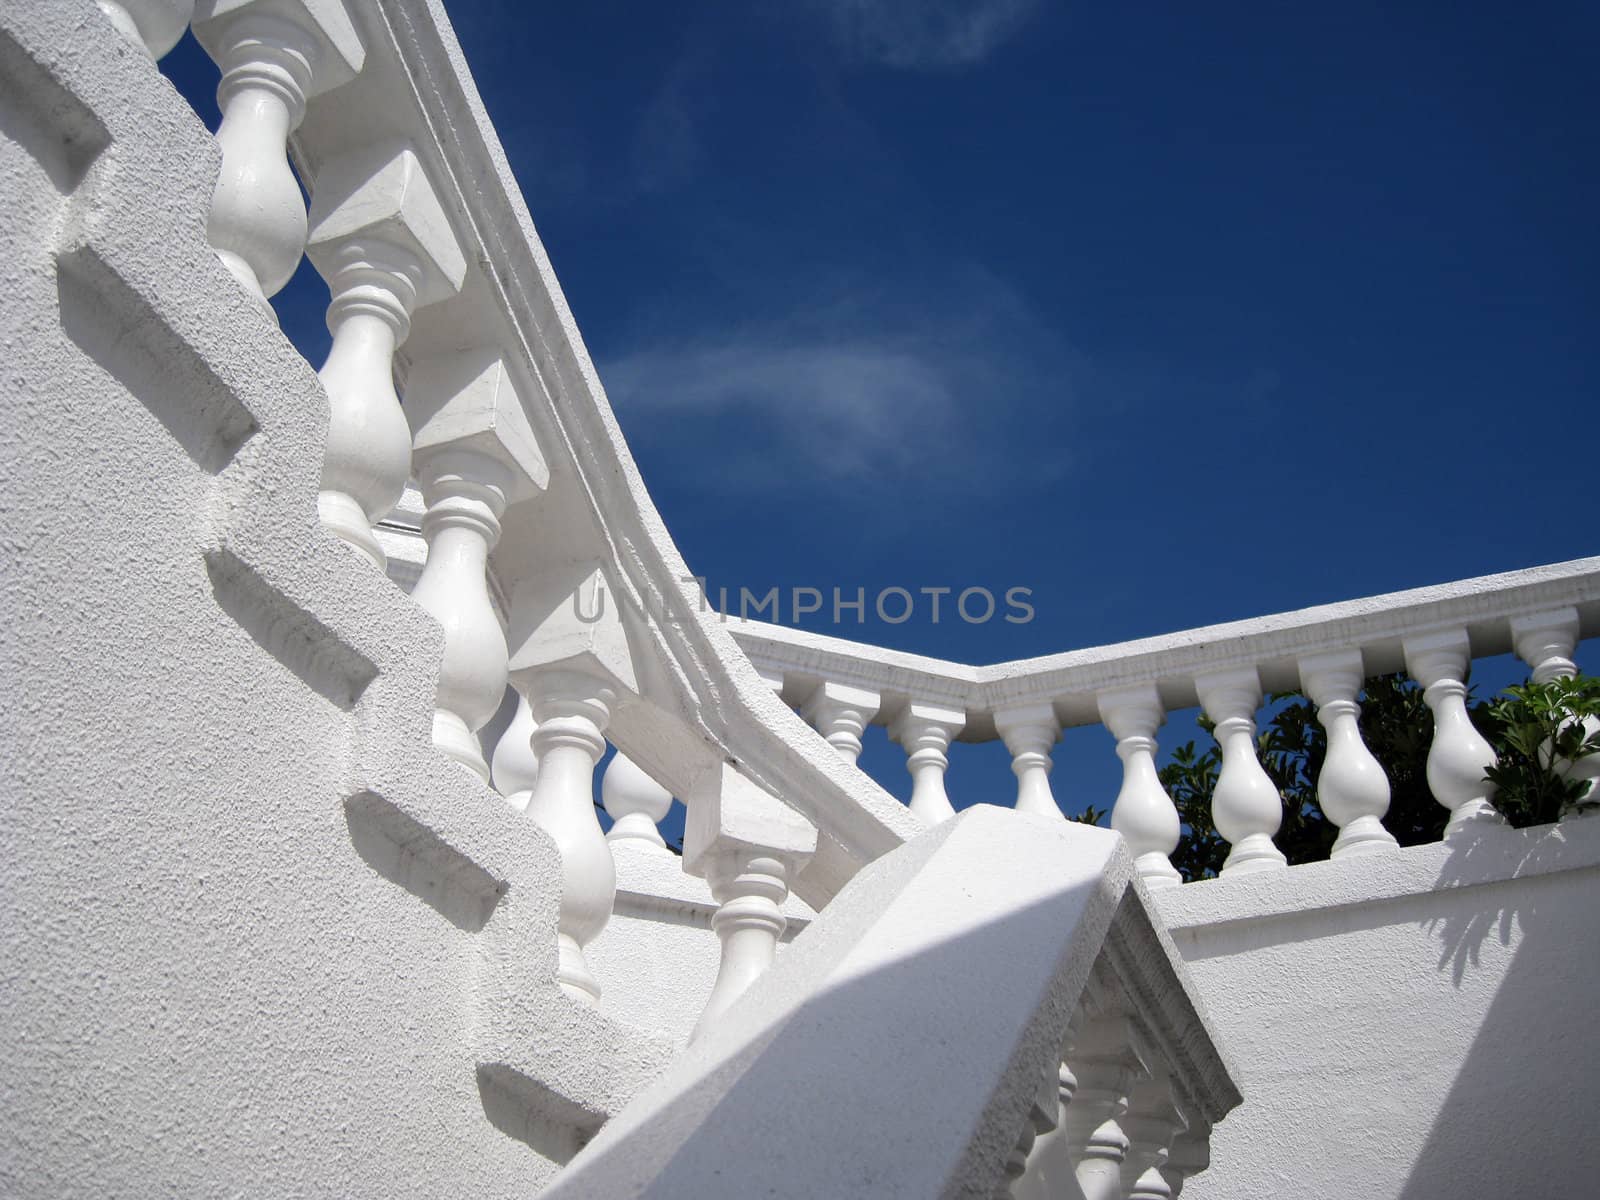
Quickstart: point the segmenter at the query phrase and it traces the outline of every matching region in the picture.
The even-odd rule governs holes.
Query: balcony
[[[1585,1176],[1594,934],[1589,918],[1600,840],[1587,814],[1520,831],[1498,821],[1463,698],[1473,659],[1516,652],[1537,680],[1567,676],[1600,617],[1600,560],[1591,559],[995,667],[941,662],[710,613],[643,485],[440,6],[419,0],[76,0],[0,10],[8,338],[6,510],[29,516],[12,539],[5,1000],[7,1190],[18,1194],[153,1193],[684,1195],[834,1195],[1189,1196],[1509,1194]],[[1429,783],[1448,820],[1439,842],[1401,848],[1383,825],[1388,792],[1358,724],[1364,682],[1403,669],[1424,689]],[[1266,694],[1295,689],[1313,699],[1329,742],[1317,800],[1339,832],[1328,861],[1289,867],[1274,840],[1281,807],[1253,738]],[[1186,832],[1154,769],[1162,721],[1198,704],[1216,727],[1222,762],[1213,813],[1230,851],[1218,879],[1181,884],[1170,859]],[[1098,725],[1124,776],[1105,830],[1064,820],[1052,760],[1061,731]],[[271,301],[306,258],[327,284],[331,352],[309,364],[281,333]],[[217,66],[222,123],[212,137],[157,64],[190,28]],[[903,746],[913,786],[904,804],[856,765],[862,737],[876,724]],[[970,796],[946,788],[949,755],[986,740],[1003,742],[1012,773]],[[657,828],[676,802],[685,810],[681,854]]]

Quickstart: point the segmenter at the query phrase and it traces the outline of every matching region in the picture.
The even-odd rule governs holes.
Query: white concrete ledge
[[[1200,673],[1255,666],[1267,691],[1299,689],[1298,658],[1330,650],[1360,648],[1368,676],[1403,669],[1402,638],[1436,628],[1466,628],[1475,658],[1511,651],[1510,618],[1552,608],[1577,607],[1583,638],[1600,633],[1600,558],[1591,557],[1171,633],[1149,638],[984,666],[958,664],[761,622],[729,619],[726,626],[759,669],[786,677],[785,698],[792,703],[819,679],[872,689],[885,696],[875,721],[891,723],[909,698],[965,709],[969,721],[957,740],[982,741],[996,737],[990,713],[1001,706],[1050,702],[1065,725],[1099,724],[1096,692],[1137,683],[1155,683],[1169,711],[1198,704],[1193,678]]]
[[[1171,931],[1215,929],[1234,923],[1255,923],[1333,909],[1374,905],[1447,890],[1479,887],[1555,873],[1600,867],[1600,817],[1584,817],[1522,830],[1493,826],[1465,829],[1449,840],[1354,858],[1318,862],[1237,878],[1207,880],[1151,893],[1155,906]]]

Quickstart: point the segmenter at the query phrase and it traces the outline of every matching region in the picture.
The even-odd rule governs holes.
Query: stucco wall
[[[328,407],[314,374],[209,252],[203,229],[218,157],[194,115],[91,3],[0,4],[0,543],[0,676],[6,684],[0,790],[0,1193],[7,1195],[525,1195],[664,1060],[665,1044],[629,1035],[562,996],[553,983],[556,858],[548,839],[428,744],[440,632],[391,582],[317,527],[315,497]]]
[[[1464,1196],[1525,1197],[1585,1192],[1600,1173],[1600,1147],[1592,1133],[1600,1096],[1594,1056],[1596,1007],[1600,1000],[1600,818],[1531,830],[1468,830],[1459,839],[1366,859],[1308,865],[1264,876],[1200,883],[1160,894],[1160,905],[1206,1003],[1213,1026],[1235,1063],[1245,1101],[1212,1135],[1212,1168],[1185,1187],[1184,1198],[1359,1197],[1432,1200]]]

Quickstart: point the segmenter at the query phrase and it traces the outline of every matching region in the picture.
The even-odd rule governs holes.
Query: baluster
[[[412,150],[392,143],[335,159],[319,173],[312,203],[312,228],[307,252],[333,293],[327,313],[333,344],[319,375],[329,396],[330,418],[318,505],[322,524],[383,568],[384,555],[370,527],[398,502],[412,468],[412,433],[393,386],[393,356],[409,333],[412,311],[457,293],[465,277],[465,261],[445,215]],[[511,391],[502,365],[491,381],[477,381],[473,396],[486,396],[494,386]],[[451,411],[449,422],[471,416],[464,401]]]
[[[602,804],[614,823],[606,836],[614,852],[620,845],[660,853],[670,853],[657,825],[669,812],[672,801],[671,793],[619,750],[612,758],[602,778]]]
[[[1060,724],[1050,704],[1028,704],[998,710],[993,714],[996,728],[1012,757],[1012,770],[1018,781],[1015,810],[1065,819],[1053,796],[1049,776],[1053,763],[1049,753],[1060,735]]]
[[[926,824],[933,825],[954,816],[955,811],[949,800],[945,786],[945,773],[948,767],[947,749],[952,739],[965,725],[965,714],[961,710],[910,702],[896,719],[890,730],[890,736],[908,752],[907,768],[914,781],[908,808]]]
[[[194,9],[194,0],[97,0],[98,7],[119,32],[153,60],[159,60],[176,45],[189,25]]]
[[[586,965],[583,949],[607,924],[615,901],[616,879],[613,858],[597,818],[593,798],[593,770],[605,748],[604,734],[619,695],[638,695],[637,677],[615,597],[598,566],[591,566],[573,586],[570,576],[551,571],[520,585],[513,601],[510,676],[516,687],[527,696],[536,726],[531,743],[538,760],[538,776],[525,812],[550,835],[562,858],[561,905],[558,927],[558,980],[567,992],[580,1000],[597,1001],[601,989]]]
[[[691,1042],[714,1025],[771,963],[787,923],[780,907],[789,895],[789,884],[817,850],[817,829],[726,762],[703,774],[691,790],[687,811],[683,865],[686,872],[706,879],[719,906],[711,920],[722,947],[717,979],[691,1037]]]
[[[294,273],[306,242],[307,222],[300,190],[287,158],[287,139],[303,118],[307,99],[352,80],[364,64],[365,48],[340,0],[309,5],[302,0],[198,0],[193,27],[197,39],[223,71],[217,94],[223,118],[215,137],[223,157],[208,222],[208,239],[226,267],[275,321],[267,298],[277,293]]]
[[[1519,657],[1531,668],[1531,683],[1543,685],[1558,679],[1575,677],[1579,672],[1573,657],[1580,632],[1580,619],[1576,608],[1568,608],[1515,618],[1510,622],[1513,643]],[[1581,758],[1575,762],[1564,760],[1556,764],[1565,778],[1589,780],[1589,787],[1578,802],[1585,805],[1594,804],[1600,791],[1600,753]],[[1585,716],[1582,722],[1586,736],[1592,736],[1600,727],[1600,717]]]
[[[852,763],[856,762],[862,750],[861,734],[880,708],[881,698],[877,692],[825,681],[812,694],[805,704],[802,715],[844,759]]]
[[[1359,727],[1360,708],[1357,699],[1365,675],[1361,651],[1353,649],[1310,656],[1299,661],[1299,674],[1306,693],[1317,706],[1317,716],[1327,735],[1327,754],[1317,782],[1318,802],[1324,813],[1340,830],[1330,854],[1337,858],[1397,848],[1398,842],[1381,823],[1390,803],[1390,785],[1382,767],[1365,743]]]
[[[488,592],[487,559],[501,532],[500,519],[508,505],[541,493],[548,482],[548,471],[504,364],[492,351],[425,358],[412,366],[407,398],[417,427],[414,458],[427,509],[421,521],[429,552],[422,572],[411,597],[444,627],[445,647],[437,685],[432,739],[436,747],[486,780],[489,774],[475,733],[493,716],[503,698],[507,674],[507,644]]]
[[[1257,671],[1252,667],[1200,676],[1195,680],[1202,706],[1215,725],[1215,736],[1221,750],[1222,764],[1213,796],[1213,823],[1232,848],[1223,867],[1223,874],[1246,874],[1286,866],[1286,858],[1271,840],[1282,821],[1282,800],[1258,758],[1254,714],[1262,699]]]
[[[1457,629],[1403,640],[1403,651],[1408,672],[1424,689],[1424,700],[1433,714],[1435,727],[1426,765],[1426,774],[1433,796],[1451,812],[1444,831],[1446,838],[1472,821],[1504,823],[1504,819],[1489,803],[1495,787],[1485,779],[1485,773],[1496,761],[1492,747],[1472,724],[1466,705],[1466,682],[1470,661],[1470,642],[1466,631]]]
[[[1180,1195],[1186,1180],[1206,1170],[1210,1164],[1209,1136],[1211,1126],[1196,1116],[1191,1116],[1186,1130],[1175,1137],[1165,1162],[1159,1169],[1173,1200]]]
[[[1132,1030],[1125,1018],[1105,1015],[1086,1022],[1076,1038],[1067,1065],[1077,1083],[1065,1116],[1069,1153],[1075,1165],[1078,1182],[1086,1200],[1121,1200],[1123,1192],[1122,1167],[1130,1142],[1120,1122],[1128,1110],[1128,1094],[1135,1080],[1147,1074],[1144,1058],[1134,1046]]]
[[[531,744],[536,725],[531,708],[525,696],[518,692],[516,709],[513,718],[497,744],[492,756],[492,782],[513,809],[520,812],[526,811],[538,774],[538,759]]]
[[[1056,1068],[1053,1064],[1048,1073],[1041,1076],[1025,1117],[1017,1140],[1008,1155],[993,1200],[1013,1200],[1013,1187],[1030,1170],[1032,1155],[1041,1138],[1055,1130],[1058,1121],[1057,1078]]]
[[[1096,701],[1103,722],[1116,740],[1116,751],[1124,766],[1122,784],[1112,810],[1111,827],[1123,836],[1147,886],[1155,888],[1179,885],[1182,878],[1169,859],[1180,843],[1181,825],[1177,809],[1161,784],[1154,758],[1156,747],[1155,733],[1165,719],[1165,712],[1155,684],[1143,684],[1099,693]]]
[[[1174,1097],[1171,1079],[1162,1071],[1156,1071],[1152,1078],[1137,1085],[1130,1098],[1129,1110],[1121,1125],[1129,1140],[1129,1148],[1122,1167],[1122,1176],[1127,1200],[1171,1200],[1173,1193],[1161,1169],[1168,1160],[1170,1148],[1176,1135],[1188,1124]]]

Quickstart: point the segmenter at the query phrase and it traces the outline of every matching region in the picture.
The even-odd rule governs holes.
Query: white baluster
[[[1018,781],[1015,811],[1065,819],[1053,796],[1049,776],[1053,763],[1049,753],[1060,735],[1060,724],[1050,704],[1028,704],[997,710],[994,714],[995,725],[1012,757],[1012,770]]]
[[[1147,1073],[1144,1060],[1132,1045],[1132,1032],[1125,1019],[1109,1015],[1088,1021],[1075,1039],[1067,1065],[1077,1084],[1065,1116],[1069,1153],[1075,1165],[1078,1182],[1086,1200],[1121,1200],[1123,1193],[1122,1167],[1130,1142],[1120,1122],[1128,1110],[1128,1094],[1134,1082]]]
[[[1316,785],[1319,804],[1327,818],[1340,829],[1330,854],[1337,858],[1397,848],[1398,842],[1381,823],[1390,803],[1390,786],[1384,770],[1363,740],[1359,725],[1360,709],[1356,699],[1365,676],[1361,651],[1353,649],[1310,656],[1299,660],[1299,674],[1307,695],[1317,706],[1317,716],[1327,735],[1327,754]]]
[[[445,650],[439,673],[433,729],[434,746],[487,780],[488,774],[476,734],[500,706],[507,678],[507,644],[488,592],[488,554],[500,537],[500,519],[508,505],[543,492],[549,474],[505,365],[492,350],[427,358],[412,365],[407,397],[417,426],[414,459],[427,508],[421,524],[429,549],[424,569],[411,594],[415,601],[439,621],[445,632]]]
[[[1116,740],[1116,752],[1124,764],[1122,785],[1112,810],[1111,827],[1123,836],[1147,886],[1155,888],[1179,885],[1182,878],[1169,859],[1179,844],[1182,826],[1175,806],[1161,784],[1154,758],[1157,745],[1154,735],[1166,716],[1155,684],[1144,684],[1101,692],[1096,699],[1102,721]]]
[[[616,876],[612,854],[595,813],[593,771],[605,748],[604,733],[619,696],[638,696],[637,676],[619,610],[620,600],[596,564],[563,571],[548,570],[520,584],[513,600],[510,675],[515,686],[527,696],[536,726],[532,741],[539,772],[526,812],[550,835],[562,857],[561,907],[558,925],[558,980],[568,993],[582,1000],[597,1000],[600,990],[584,959],[583,948],[606,926],[615,900]]]
[[[614,851],[620,846],[666,854],[671,853],[658,829],[658,823],[668,815],[672,801],[671,793],[619,750],[612,758],[602,778],[602,803],[613,824],[606,836]]]
[[[862,750],[861,735],[879,709],[881,698],[876,692],[826,681],[814,691],[802,710],[803,716],[843,758],[853,763],[857,761]]]
[[[1176,1135],[1186,1127],[1187,1122],[1175,1099],[1170,1077],[1158,1070],[1151,1079],[1139,1083],[1132,1091],[1128,1113],[1122,1120],[1122,1127],[1129,1140],[1129,1148],[1122,1167],[1122,1176],[1127,1200],[1171,1200],[1173,1193],[1161,1169],[1168,1160],[1170,1147]]]
[[[97,0],[98,6],[119,32],[153,60],[159,60],[175,46],[188,26],[194,10],[194,0]]]
[[[1513,645],[1519,658],[1530,667],[1532,683],[1543,685],[1560,678],[1571,678],[1579,673],[1573,657],[1580,632],[1580,619],[1576,608],[1568,607],[1561,609],[1513,618],[1510,623]]]
[[[1580,632],[1580,619],[1576,609],[1572,607],[1515,618],[1511,622],[1511,632],[1516,653],[1531,669],[1531,683],[1543,685],[1562,678],[1571,678],[1580,673],[1573,658]],[[1589,780],[1588,789],[1580,799],[1579,804],[1591,805],[1600,800],[1600,753],[1581,758],[1575,762],[1563,760],[1555,764],[1566,779]],[[1600,729],[1600,718],[1592,715],[1582,719],[1585,735],[1591,736]]]
[[[1047,1076],[1042,1076],[1030,1104],[1017,1140],[1007,1157],[1000,1180],[994,1194],[994,1200],[1013,1200],[1013,1186],[1027,1173],[1034,1150],[1040,1139],[1056,1129],[1058,1119],[1057,1082],[1057,1070],[1053,1065]]]
[[[538,759],[531,743],[536,724],[526,697],[518,693],[515,714],[497,744],[492,756],[492,782],[513,809],[520,812],[526,811],[538,774]]]
[[[687,808],[683,870],[706,879],[719,906],[711,924],[722,945],[718,976],[690,1040],[707,1031],[770,965],[787,924],[781,908],[789,893],[789,885],[817,848],[817,830],[813,825],[740,773],[732,764],[724,763],[705,773],[691,791]]]
[[[1174,1200],[1180,1195],[1186,1180],[1206,1170],[1210,1164],[1209,1136],[1210,1126],[1198,1117],[1190,1116],[1188,1128],[1174,1138],[1165,1163],[1161,1166],[1160,1171]]]
[[[1215,827],[1232,848],[1223,867],[1223,874],[1246,874],[1286,866],[1285,855],[1271,842],[1282,821],[1282,802],[1275,786],[1258,760],[1254,714],[1261,701],[1260,682],[1254,667],[1202,675],[1195,681],[1204,711],[1215,724],[1215,736],[1221,750],[1222,764],[1213,796],[1213,816]]]
[[[947,749],[952,739],[965,725],[965,714],[960,710],[911,701],[895,720],[889,735],[907,751],[907,768],[913,779],[913,789],[908,808],[926,824],[933,825],[954,816],[955,811],[949,800],[945,786],[945,773],[948,767]]]
[[[307,224],[300,190],[287,159],[287,139],[303,118],[306,99],[352,80],[364,63],[365,49],[343,5],[336,0],[198,0],[193,25],[195,36],[223,71],[217,94],[223,117],[215,138],[222,152],[222,165],[208,221],[208,238],[224,264],[269,315],[273,315],[266,298],[277,293],[292,276],[305,245]]]
[[[1495,789],[1484,774],[1496,761],[1492,747],[1472,724],[1466,705],[1466,682],[1470,661],[1470,643],[1466,630],[1451,630],[1403,640],[1403,651],[1408,672],[1424,689],[1424,699],[1433,714],[1435,727],[1425,771],[1433,796],[1451,812],[1444,833],[1446,837],[1473,821],[1504,823],[1504,819],[1489,803]]]
[[[402,144],[388,143],[332,160],[319,174],[312,204],[312,228],[307,252],[333,293],[327,315],[334,342],[319,375],[329,396],[330,419],[318,506],[323,525],[382,567],[385,557],[370,527],[398,502],[412,468],[412,433],[393,386],[393,356],[409,334],[412,311],[457,293],[465,277],[465,261],[447,219],[413,152]],[[501,367],[497,385],[510,389]]]
[[[529,682],[529,701],[537,726],[532,738],[540,769],[526,811],[553,839],[562,858],[562,899],[558,930],[558,979],[565,990],[579,999],[597,1001],[601,988],[588,968],[582,949],[600,933],[609,919],[615,899],[615,867],[593,807],[593,770],[605,748],[604,733],[616,694],[589,675],[574,671],[553,670],[542,672]]]

